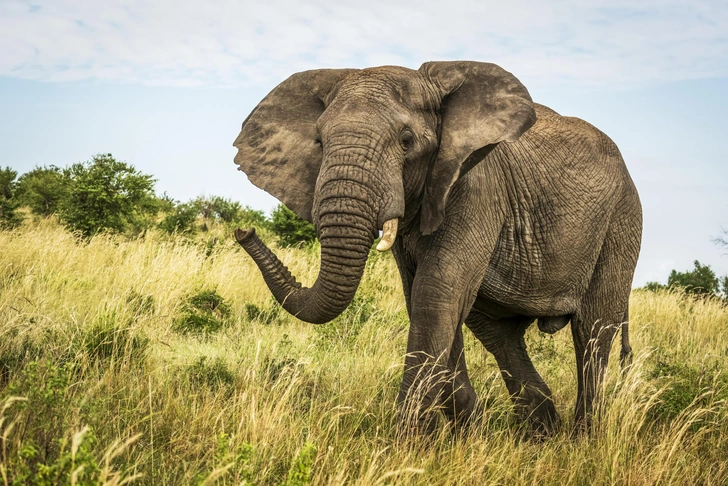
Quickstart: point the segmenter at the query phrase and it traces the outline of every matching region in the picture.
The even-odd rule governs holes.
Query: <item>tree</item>
[[[668,278],[667,287],[682,287],[689,293],[699,295],[717,295],[720,291],[720,284],[719,280],[709,265],[702,265],[695,259],[693,271],[679,272],[673,269]]]
[[[64,170],[64,176],[68,178],[68,191],[59,208],[60,219],[70,228],[87,237],[102,231],[108,231],[122,233],[130,231],[136,232],[152,225],[151,216],[157,213],[158,201],[154,193],[154,180],[152,176],[143,174],[127,163],[118,161],[110,154],[100,154],[93,157],[91,161],[75,164]]]
[[[262,210],[256,210],[246,205],[240,212],[237,222],[246,226],[256,226],[260,228],[269,228],[271,223]]]
[[[44,216],[48,216],[58,211],[61,203],[66,196],[68,191],[68,180],[65,176],[62,169],[52,165],[47,167],[37,167],[21,176],[18,181],[18,197],[21,203],[29,207],[34,214],[38,214]]]
[[[201,196],[189,203],[196,208],[203,219],[211,219],[228,223],[235,221],[239,221],[243,215],[244,210],[239,203],[230,199],[218,196]]]
[[[159,227],[163,230],[171,234],[176,232],[177,233],[192,235],[196,232],[195,222],[198,215],[198,209],[188,202],[187,204],[177,204],[165,215],[164,219],[160,222]]]
[[[723,229],[725,230],[722,231],[722,236],[718,236],[713,240],[717,245],[722,246],[727,249],[728,249],[728,230]]]
[[[16,197],[17,181],[16,183],[17,172],[8,167],[4,169],[0,169],[0,228],[12,228],[18,225],[22,222],[22,215],[18,214],[16,211],[19,206],[19,202]]]
[[[317,237],[315,228],[312,224],[300,218],[291,210],[281,203],[272,211],[270,227],[273,233],[278,236],[280,246],[293,246],[302,243],[307,244],[313,242]]]

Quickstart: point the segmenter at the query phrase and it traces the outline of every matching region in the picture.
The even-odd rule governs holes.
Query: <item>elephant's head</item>
[[[425,236],[436,231],[444,219],[447,197],[456,180],[472,168],[495,143],[515,140],[535,123],[535,112],[527,89],[511,74],[493,64],[473,62],[429,62],[415,70],[390,66],[360,70],[346,69],[313,70],[295,74],[276,87],[248,116],[234,145],[239,149],[235,161],[253,184],[271,193],[304,219],[314,222],[321,244],[321,269],[316,283],[310,289],[302,288],[252,232],[237,231],[235,236],[259,266],[273,294],[284,308],[304,321],[319,323],[331,320],[347,308],[359,284],[369,250],[380,229],[386,225],[384,241],[393,240],[392,223],[403,217],[407,225],[417,224]]]

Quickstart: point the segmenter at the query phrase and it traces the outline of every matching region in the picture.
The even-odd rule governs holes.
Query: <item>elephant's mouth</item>
[[[398,223],[398,218],[393,218],[385,222],[382,229],[382,235],[381,239],[376,248],[380,252],[388,251],[392,246],[395,240],[397,235]]]

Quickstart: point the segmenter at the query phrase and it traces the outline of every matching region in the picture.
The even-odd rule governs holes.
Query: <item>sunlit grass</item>
[[[277,310],[256,267],[221,226],[194,240],[151,233],[135,241],[103,235],[85,243],[50,220],[30,222],[13,232],[0,232],[0,478],[6,484],[24,476],[38,478],[40,463],[70,484],[73,470],[78,482],[117,484],[127,479],[139,484],[300,484],[309,480],[312,484],[726,484],[728,474],[728,309],[716,300],[695,300],[679,293],[633,291],[630,307],[634,363],[626,373],[620,373],[615,344],[604,390],[605,398],[591,438],[571,439],[576,384],[573,346],[567,329],[551,337],[529,328],[527,342],[533,360],[552,390],[564,427],[552,438],[540,443],[522,440],[494,360],[466,330],[466,350],[472,380],[486,407],[484,420],[466,437],[453,437],[445,423],[436,437],[403,439],[397,435],[395,403],[406,345],[407,319],[397,270],[388,254],[373,255],[353,306],[332,324],[312,327]],[[277,253],[301,282],[311,285],[318,271],[317,250],[277,249]],[[218,320],[212,331],[182,331],[174,325],[187,311]],[[190,306],[212,292],[223,299],[230,312],[200,310]]]

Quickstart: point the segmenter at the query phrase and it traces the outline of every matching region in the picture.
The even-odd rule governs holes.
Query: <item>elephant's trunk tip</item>
[[[248,240],[255,235],[255,227],[250,228],[245,230],[238,228],[234,231],[234,236],[237,242],[242,245]]]

